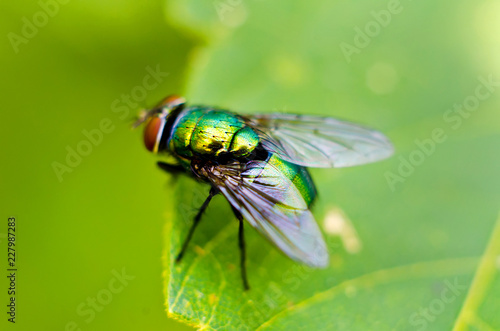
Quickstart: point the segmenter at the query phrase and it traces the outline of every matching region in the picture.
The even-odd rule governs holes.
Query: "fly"
[[[292,259],[312,267],[323,268],[328,265],[329,256],[325,242],[310,210],[318,193],[306,167],[348,167],[382,160],[393,154],[393,148],[389,140],[380,132],[355,124],[331,118],[288,114],[263,114],[241,115],[229,111],[207,106],[187,106],[184,98],[173,95],[164,99],[152,109],[143,114],[134,126],[145,123],[144,144],[149,151],[162,154],[167,153],[174,157],[175,163],[157,162],[160,168],[170,173],[183,173],[208,183],[211,188],[208,196],[196,215],[176,260],[181,260],[205,209],[215,195],[222,194],[228,201],[239,223],[239,238],[241,273],[244,288],[249,289],[245,265],[244,219],[285,254]]]

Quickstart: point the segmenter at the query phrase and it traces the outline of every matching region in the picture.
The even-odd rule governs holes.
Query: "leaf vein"
[[[262,330],[266,327],[272,325],[272,322],[292,312],[306,307],[314,303],[333,298],[348,286],[366,286],[382,284],[389,281],[394,280],[418,278],[423,278],[430,275],[437,275],[438,271],[442,274],[462,273],[473,270],[478,261],[479,257],[467,257],[434,261],[418,262],[413,264],[384,269],[376,271],[351,279],[345,281],[333,287],[300,301],[292,307],[288,307],[272,316],[265,322],[259,326],[254,330]],[[445,266],[441,265],[445,262]]]
[[[169,306],[169,311],[173,312],[177,305],[179,299],[184,291],[185,285],[191,276],[194,270],[196,265],[205,257],[199,254],[193,261],[189,267],[185,275],[182,280],[179,291],[174,299],[173,304]],[[231,231],[232,227],[231,228],[232,223],[228,223],[219,233],[211,239],[207,241],[207,242],[203,247],[205,251],[209,253],[224,239],[228,236]]]

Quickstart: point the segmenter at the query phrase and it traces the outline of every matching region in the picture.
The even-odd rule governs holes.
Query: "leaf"
[[[457,50],[442,43],[452,39],[469,17],[451,1],[440,4],[401,2],[402,10],[391,17],[390,23],[347,61],[340,47],[342,43],[354,44],[355,28],[374,21],[374,14],[387,9],[388,3],[317,1],[314,5],[298,1],[230,1],[201,2],[176,0],[168,2],[167,18],[181,29],[197,37],[201,46],[193,56],[186,94],[190,102],[214,105],[242,112],[282,111],[338,117],[366,124],[387,133],[395,144],[397,153],[389,161],[347,169],[312,169],[321,197],[314,214],[325,233],[331,256],[329,269],[312,270],[287,259],[247,225],[245,231],[247,244],[250,291],[243,291],[240,277],[237,224],[226,201],[221,196],[214,199],[198,227],[189,250],[180,264],[173,263],[196,211],[206,198],[208,187],[186,178],[181,179],[174,195],[179,206],[167,215],[165,267],[165,293],[168,314],[199,329],[270,330],[292,329],[375,330],[445,330],[458,327],[483,330],[498,329],[499,290],[498,267],[492,267],[492,252],[485,247],[496,247],[497,235],[491,235],[498,213],[500,193],[499,162],[500,125],[495,110],[498,94],[496,89],[466,117],[454,112],[443,115],[456,104],[462,104],[482,83],[476,77],[488,78],[491,71],[483,73],[464,56],[456,56]],[[442,17],[455,17],[461,18],[449,21],[451,29],[442,29]],[[467,311],[475,312],[476,320],[466,319]],[[423,16],[426,28],[422,29]]]

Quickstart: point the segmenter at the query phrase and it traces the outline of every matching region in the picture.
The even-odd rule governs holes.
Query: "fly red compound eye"
[[[181,105],[185,103],[185,99],[184,98],[177,95],[170,95],[162,100],[157,106],[159,108],[166,107],[170,109],[174,109],[176,107]]]
[[[158,117],[152,117],[148,122],[144,130],[144,143],[147,149],[152,152],[157,152],[157,143],[161,137],[161,132],[163,129],[164,124],[164,120]]]

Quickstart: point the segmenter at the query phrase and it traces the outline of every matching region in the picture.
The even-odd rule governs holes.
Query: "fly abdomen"
[[[316,198],[317,194],[316,188],[314,183],[307,169],[307,168],[285,161],[279,158],[276,154],[270,153],[268,158],[266,161],[272,166],[277,169],[286,177],[291,181],[298,190],[306,203],[310,207],[314,202]]]

